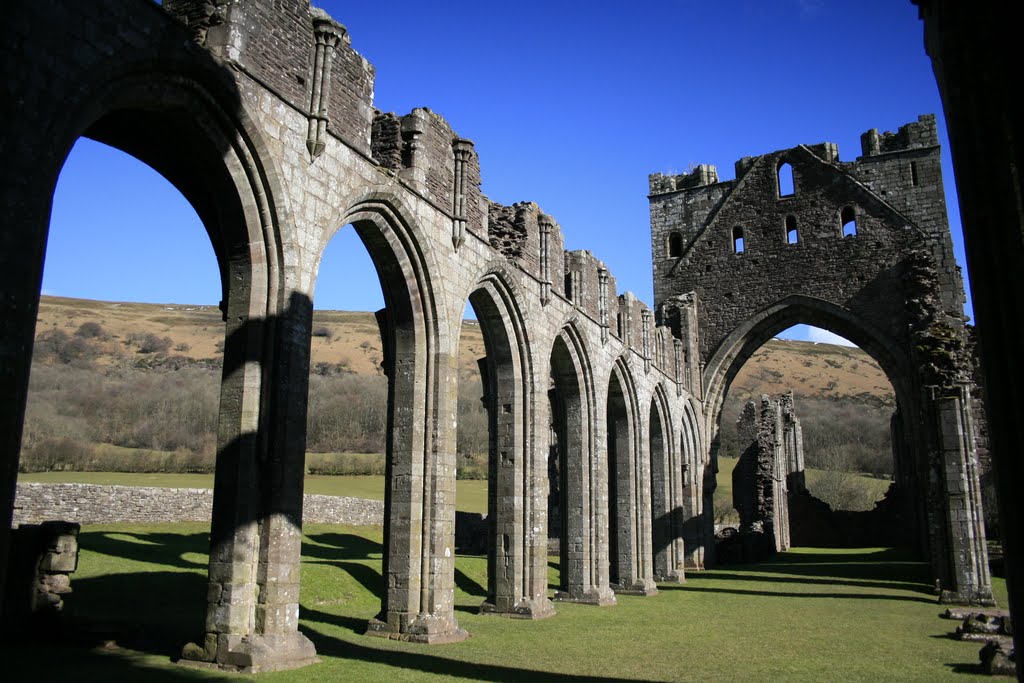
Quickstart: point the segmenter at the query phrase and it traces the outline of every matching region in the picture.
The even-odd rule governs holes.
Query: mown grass
[[[61,483],[77,483],[107,485],[164,487],[169,488],[213,488],[213,474],[93,472],[58,471],[54,472],[20,473],[18,482]],[[384,500],[385,478],[381,476],[342,476],[306,475],[304,492],[310,494],[345,496]],[[460,511],[485,513],[487,509],[487,480],[458,480],[456,490],[456,508]]]
[[[456,616],[473,637],[459,644],[431,647],[380,640],[361,635],[366,621],[379,610],[381,587],[381,530],[375,528],[310,525],[305,529],[300,629],[314,641],[322,662],[304,669],[260,676],[267,681],[451,680],[461,678],[496,681],[599,680],[789,681],[952,680],[976,671],[978,645],[949,639],[954,623],[937,618],[940,608],[929,591],[926,566],[892,550],[802,550],[786,553],[771,562],[691,573],[685,585],[662,585],[658,596],[620,598],[617,606],[604,608],[558,603],[556,617],[535,623],[480,616],[474,612],[484,596],[487,563],[480,556],[456,558]],[[50,680],[101,681],[160,681],[224,679],[226,674],[188,669],[170,663],[182,644],[202,631],[207,526],[197,524],[96,526],[83,530],[81,563],[68,604],[87,634],[77,646],[4,646],[6,680],[25,680],[43,670]],[[557,582],[557,564],[553,560],[548,580]],[[1005,588],[1000,581],[995,589],[1005,601]]]

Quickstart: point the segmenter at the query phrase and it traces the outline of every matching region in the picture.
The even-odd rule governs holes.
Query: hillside
[[[836,400],[846,399],[876,407],[886,406],[893,407],[895,402],[893,389],[884,372],[867,353],[858,348],[819,343],[773,339],[756,351],[737,375],[730,390],[730,397],[746,400],[764,393],[777,394],[792,390],[797,398]]]
[[[140,345],[150,334],[158,340],[170,339],[169,346],[163,353],[195,360],[219,358],[222,350],[224,327],[220,311],[216,306],[111,302],[48,296],[42,296],[37,320],[36,339],[46,338],[48,333],[59,329],[71,337],[84,323],[98,323],[102,329],[102,334],[90,339],[98,352],[93,360],[100,365],[108,365],[118,361],[137,359],[145,347]],[[381,375],[382,347],[375,315],[370,312],[314,311],[311,366],[323,363],[339,367],[342,371],[365,375]],[[476,359],[485,355],[481,329],[475,321],[464,321],[460,367],[476,373]]]
[[[139,357],[139,343],[147,335],[171,339],[167,354],[198,360],[219,357],[223,336],[221,313],[216,306],[126,303],[43,296],[41,300],[36,332],[37,339],[54,330],[62,330],[71,337],[83,323],[98,323],[105,334],[92,341],[102,352],[94,360],[101,365]],[[777,394],[792,389],[797,397],[838,400],[849,399],[873,406],[893,406],[893,391],[882,369],[861,349],[834,345],[774,339],[762,346],[741,370],[731,386],[730,397],[744,400],[764,393]],[[368,312],[314,311],[311,364],[326,363],[356,374],[379,375],[382,355],[380,336],[374,315]],[[463,327],[459,366],[470,372],[476,372],[476,359],[485,355],[481,330],[476,321],[466,320]]]
[[[43,296],[40,306],[31,386],[22,453],[23,470],[209,471],[213,464],[223,328],[220,311],[214,306],[106,302]],[[772,340],[759,349],[737,376],[723,407],[720,457],[737,458],[735,419],[744,401],[762,393],[779,394],[792,388],[803,425],[808,467],[885,475],[892,472],[888,427],[894,392],[879,367],[860,349],[814,343]],[[381,369],[381,342],[373,313],[320,311],[314,312],[307,436],[309,472],[328,474],[382,474],[387,387]],[[485,351],[479,324],[466,320],[462,328],[458,437],[459,477],[486,477],[487,421],[481,405],[477,361]]]

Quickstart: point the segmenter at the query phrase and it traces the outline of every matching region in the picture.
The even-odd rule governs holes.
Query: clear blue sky
[[[628,289],[652,304],[647,176],[651,172],[681,172],[693,163],[715,163],[723,180],[732,178],[734,160],[804,143],[836,142],[844,161],[860,155],[859,134],[870,128],[892,130],[924,113],[937,113],[944,152],[948,145],[935,81],[922,44],[922,26],[910,0],[798,0],[606,2],[427,3],[396,0],[385,5],[322,0],[316,3],[349,28],[353,47],[376,66],[376,107],[401,114],[423,105],[443,115],[460,135],[474,140],[481,160],[484,193],[500,203],[534,200],[561,224],[568,249],[590,249],[611,268],[621,291]],[[213,304],[220,298],[216,267],[206,234],[188,204],[155,173],[121,154],[84,140],[76,146],[62,172],[54,205],[43,292],[88,298]],[[316,307],[372,310],[381,306],[377,288],[350,284],[373,278],[371,265],[349,229],[328,246],[316,292]],[[955,244],[963,264],[958,208],[948,153],[943,168]]]

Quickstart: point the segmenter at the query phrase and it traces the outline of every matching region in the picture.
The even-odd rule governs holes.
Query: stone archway
[[[607,454],[609,477],[609,535],[610,581],[616,593],[643,595],[656,594],[652,551],[653,536],[651,526],[651,479],[650,464],[643,441],[636,386],[625,362],[619,360],[615,364],[609,377],[606,408]]]
[[[649,417],[649,449],[651,469],[652,521],[654,576],[659,581],[683,582],[685,578],[685,550],[683,536],[683,523],[688,516],[685,506],[683,487],[687,468],[686,457],[692,450],[687,441],[688,435],[681,433],[677,443],[675,431],[671,429],[672,418],[664,388],[659,384],[656,388],[650,404]]]
[[[677,257],[655,254],[655,297],[659,318],[683,339],[696,337],[703,368],[705,426],[713,452],[722,399],[740,364],[771,335],[800,321],[827,328],[859,344],[879,361],[895,388],[908,447],[900,477],[916,492],[919,511],[918,545],[926,550],[946,601],[983,603],[991,600],[974,450],[971,366],[963,320],[963,286],[954,260],[942,190],[937,128],[930,114],[891,133],[867,132],[862,136],[863,155],[853,162],[840,162],[836,144],[804,145],[736,162],[736,180],[719,182],[715,167],[701,165],[692,173],[675,176],[651,175],[651,225],[655,244],[674,231],[683,236],[684,248]],[[780,191],[779,168],[792,171],[792,190]]]
[[[596,451],[595,396],[592,367],[581,337],[571,324],[565,326],[553,341],[550,358],[550,383],[548,396],[551,419],[551,457],[558,460],[560,527],[560,584],[554,600],[601,605],[614,604],[616,600],[609,585],[608,562],[608,530],[607,467],[598,459]]]
[[[534,531],[546,525],[546,487],[536,485],[546,479],[546,459],[537,455],[535,447],[535,421],[532,385],[534,370],[529,334],[515,294],[501,273],[493,272],[484,276],[469,297],[481,327],[485,346],[484,399],[488,416],[488,525],[489,529],[487,598],[481,607],[481,613],[521,618],[538,619],[554,615],[554,608],[547,596],[547,535]]]

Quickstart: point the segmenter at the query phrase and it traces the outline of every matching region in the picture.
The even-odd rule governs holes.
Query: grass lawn
[[[727,567],[689,575],[686,585],[663,585],[656,597],[621,597],[613,608],[558,604],[555,618],[534,622],[479,616],[475,612],[485,593],[486,563],[482,557],[457,557],[457,619],[473,636],[463,643],[430,647],[361,636],[366,621],[378,611],[381,586],[381,529],[309,524],[305,530],[300,629],[313,640],[323,661],[305,669],[259,676],[266,681],[452,680],[458,677],[492,681],[603,680],[785,681],[968,680],[975,671],[979,646],[947,637],[957,624],[937,618],[941,609],[929,591],[926,566],[892,550],[797,550],[764,564]],[[83,529],[81,559],[66,606],[92,635],[76,646],[3,646],[5,680],[27,680],[44,672],[48,680],[99,681],[169,681],[231,678],[225,674],[182,668],[169,663],[185,641],[198,637],[203,622],[207,526],[194,524],[92,526]],[[1005,586],[1000,580],[995,589],[1005,605]],[[548,580],[557,581],[554,559]]]
[[[109,472],[80,472],[64,471],[60,472],[20,473],[18,482],[63,483],[77,483],[109,485],[164,487],[169,488],[213,488],[213,474],[139,473]],[[338,476],[306,475],[305,480],[305,493],[326,495],[345,496],[384,500],[385,478],[381,476]],[[487,482],[483,480],[459,480],[456,486],[456,505],[458,511],[486,513],[487,509]]]

